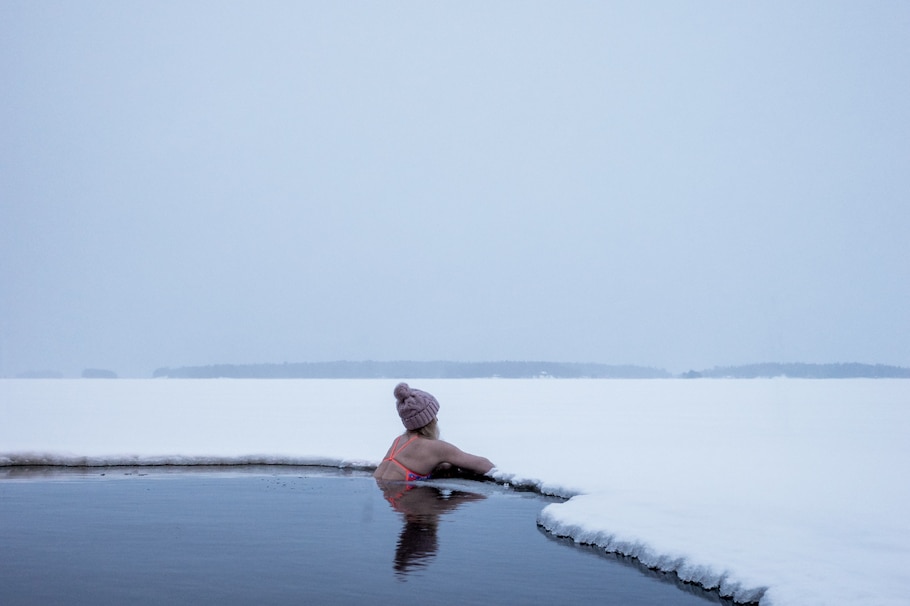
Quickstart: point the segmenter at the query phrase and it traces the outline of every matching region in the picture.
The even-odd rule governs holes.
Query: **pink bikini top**
[[[403,436],[399,436],[395,441],[388,457],[383,460],[389,461],[399,466],[399,467],[405,474],[405,478],[407,482],[411,482],[416,481],[430,479],[431,474],[421,475],[412,471],[399,462],[395,457],[412,442],[419,437],[415,435],[398,448],[398,443]]]

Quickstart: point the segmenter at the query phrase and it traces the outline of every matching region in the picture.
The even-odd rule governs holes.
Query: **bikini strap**
[[[398,444],[400,440],[403,436],[399,436],[395,441],[391,450],[388,460],[392,460],[405,448],[413,441],[418,438],[418,435],[413,436],[399,448]]]

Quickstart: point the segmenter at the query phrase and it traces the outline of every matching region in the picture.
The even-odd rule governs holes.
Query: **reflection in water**
[[[377,484],[394,510],[402,515],[404,524],[399,537],[395,554],[394,567],[396,578],[405,582],[408,573],[427,566],[438,550],[437,529],[441,515],[451,512],[464,503],[486,499],[484,495],[463,491],[442,489],[429,485],[377,480]]]

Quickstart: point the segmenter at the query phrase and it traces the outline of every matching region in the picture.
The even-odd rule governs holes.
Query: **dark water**
[[[536,527],[536,515],[549,500],[533,494],[515,492],[493,484],[456,480],[432,482],[405,491],[400,484],[384,491],[368,474],[327,472],[306,468],[262,468],[226,471],[181,471],[112,468],[32,475],[20,482],[9,469],[0,476],[0,605],[28,604],[390,604],[415,599],[432,604],[548,604],[563,603],[677,605],[727,604],[716,596],[672,581],[673,577],[652,574],[631,563],[552,537]]]

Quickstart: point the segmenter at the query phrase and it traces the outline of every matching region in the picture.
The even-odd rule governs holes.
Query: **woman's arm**
[[[442,464],[447,463],[459,468],[471,471],[478,474],[485,474],[491,470],[494,466],[492,462],[487,458],[467,453],[447,442],[440,440],[433,440],[434,453]]]

